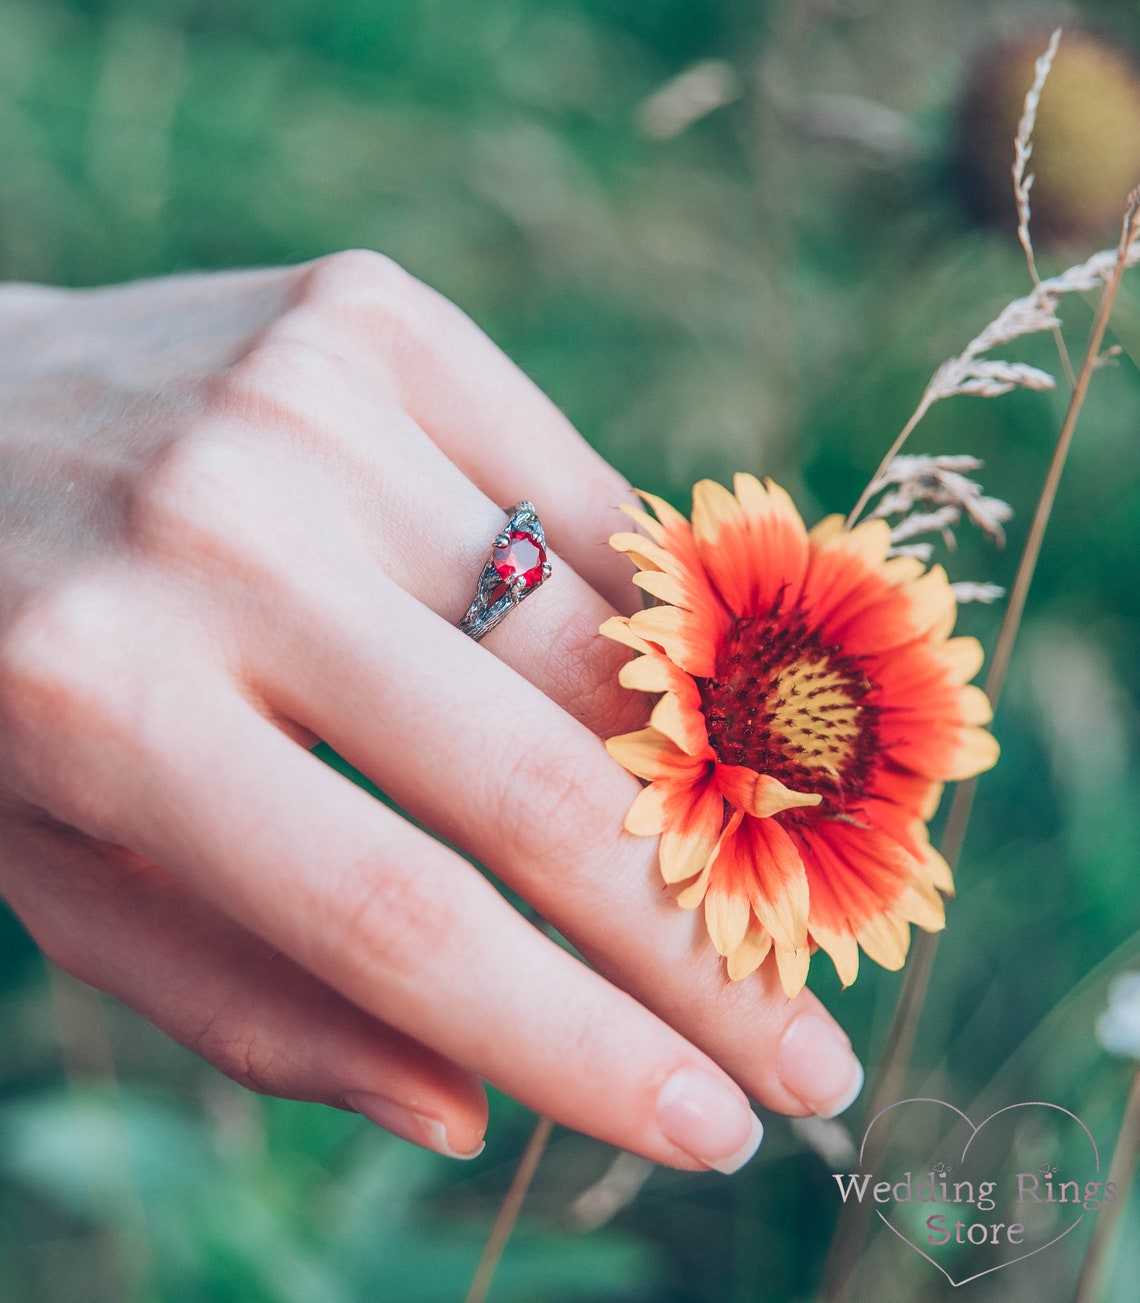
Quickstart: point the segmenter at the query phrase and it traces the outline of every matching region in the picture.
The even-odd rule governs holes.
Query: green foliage
[[[374,1130],[352,1116],[276,1101],[251,1101],[234,1088],[215,1094],[215,1107],[231,1110],[227,1125],[183,1105],[127,1087],[113,1091],[82,1087],[38,1092],[0,1107],[0,1175],[17,1190],[41,1199],[80,1226],[113,1226],[122,1238],[118,1286],[126,1297],[245,1303],[358,1303],[379,1299],[418,1303],[463,1296],[488,1230],[485,1218],[433,1214],[433,1201],[449,1165],[445,1160]],[[502,1300],[643,1297],[655,1274],[646,1253],[625,1237],[605,1232],[587,1239],[529,1228],[520,1235],[496,1285]],[[21,1287],[22,1253],[12,1251],[4,1297],[39,1297]],[[28,1220],[24,1209],[11,1213],[16,1225]]]

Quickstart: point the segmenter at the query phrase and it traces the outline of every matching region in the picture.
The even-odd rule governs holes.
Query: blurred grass
[[[352,245],[381,248],[457,301],[555,397],[587,436],[634,481],[683,505],[693,478],[749,469],[787,482],[810,516],[848,506],[933,371],[1027,283],[1011,240],[970,226],[956,200],[947,166],[954,94],[968,53],[1027,7],[985,4],[583,0],[390,0],[277,0],[0,0],[0,275],[76,285],[190,269],[293,261]],[[15,921],[0,912],[0,1299],[17,1303],[459,1299],[530,1123],[523,1110],[496,1095],[487,1153],[470,1168],[447,1164],[329,1110],[250,1098],[101,998],[120,1088],[112,1088]],[[1004,760],[984,781],[920,1036],[913,1085],[959,1103],[1041,1097],[1073,1109],[1111,1149],[1128,1071],[1103,1059],[1090,1034],[1107,982],[1140,948],[1137,731],[1140,701],[1140,459],[1137,454],[1140,294],[1134,281],[1120,303],[1121,340],[1133,357],[1098,375],[1064,482],[998,725]],[[837,1207],[829,1166],[791,1125],[774,1118],[760,1159],[734,1181],[660,1172],[605,1232],[575,1233],[565,1213],[612,1156],[583,1138],[558,1136],[491,1298],[735,1303],[811,1298]],[[993,402],[960,400],[934,411],[913,449],[983,455],[985,486],[1017,507],[1004,554],[964,535],[953,576],[1009,581],[1064,402],[1059,395],[1019,395]],[[722,60],[740,94],[671,139],[647,135],[639,108],[675,76],[705,60]],[[873,1064],[899,981],[869,964],[846,993],[818,962],[812,980]],[[1081,1243],[1076,1233],[1063,1247],[972,1287],[977,1300],[1069,1297]],[[930,1267],[876,1239],[864,1264],[875,1303],[951,1296]],[[1135,5],[1077,5],[1117,40],[1140,43]],[[1111,1297],[1128,1298],[1140,1241],[1133,1203]],[[971,608],[962,627],[992,639],[997,613]],[[1089,305],[1070,302],[1065,321],[1079,347]],[[1019,355],[1050,367],[1049,341],[1034,341]],[[836,95],[856,129],[836,133]]]

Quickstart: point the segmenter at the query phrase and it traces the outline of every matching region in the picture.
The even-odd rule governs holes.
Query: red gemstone
[[[541,582],[543,566],[547,560],[545,550],[534,535],[524,531],[513,530],[508,533],[508,543],[504,546],[495,546],[492,551],[492,560],[496,570],[503,580],[509,582],[520,574],[527,589]]]

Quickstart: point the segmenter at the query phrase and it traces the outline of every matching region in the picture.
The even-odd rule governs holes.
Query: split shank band
[[[546,557],[546,543],[543,528],[532,503],[524,501],[511,508],[506,526],[493,540],[490,554],[480,576],[476,594],[468,610],[459,622],[459,629],[476,641],[480,640],[550,576],[551,566]]]

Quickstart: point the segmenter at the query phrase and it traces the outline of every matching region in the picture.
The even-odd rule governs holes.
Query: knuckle
[[[138,622],[114,586],[88,579],[41,597],[6,630],[0,646],[0,741],[13,778],[28,797],[60,819],[95,835],[115,840],[131,798],[118,790],[113,757],[120,757],[137,725],[137,718],[144,705],[127,685],[125,647]]]
[[[357,248],[337,252],[318,259],[311,263],[302,281],[300,298],[304,300],[335,305],[351,305],[379,300],[397,303],[414,296],[417,290],[423,288],[415,278],[391,258],[371,250]]]
[[[188,1048],[212,1064],[228,1077],[249,1090],[266,1095],[285,1095],[289,1093],[286,1081],[287,1072],[280,1047],[254,1023],[233,1015],[224,1008],[215,1013],[203,1028],[190,1038]]]
[[[425,957],[437,951],[443,937],[454,934],[455,922],[451,905],[441,894],[433,897],[416,874],[405,871],[358,874],[335,897],[340,916],[338,927],[345,953],[355,956],[367,966],[381,966],[388,978],[411,980],[422,974]]]
[[[125,623],[117,590],[108,583],[91,577],[58,586],[27,605],[6,628],[0,642],[0,709],[9,727],[18,727],[21,722],[63,720],[78,713],[104,713],[113,697],[107,686],[114,681],[117,649]]]
[[[333,352],[294,332],[294,324],[287,316],[268,329],[244,355],[213,380],[207,391],[205,402],[208,413],[263,431],[289,435],[322,427],[331,387],[338,382],[344,363]]]
[[[387,256],[365,250],[356,249],[332,254],[311,264],[301,283],[295,304],[301,312],[314,314],[324,328],[362,332],[380,357],[412,357],[431,347],[438,332],[441,305],[447,301]]]
[[[602,738],[643,728],[648,715],[646,694],[625,689],[618,682],[619,670],[629,657],[628,650],[597,635],[598,620],[593,612],[575,610],[547,643],[551,681],[560,685],[560,701],[565,710]]]
[[[488,771],[495,774],[495,790],[488,795],[486,806],[492,813],[502,840],[516,855],[541,861],[567,874],[586,861],[596,837],[601,836],[595,798],[599,779],[598,756],[590,747],[572,746],[560,748],[556,755],[538,755],[523,748],[513,752]]]
[[[266,475],[251,452],[234,441],[213,434],[202,433],[184,436],[155,456],[137,480],[127,514],[127,529],[132,545],[147,558],[188,563],[198,571],[238,573],[252,560],[271,564],[276,552],[264,542],[270,534],[265,516],[269,502],[260,489]]]
[[[149,543],[182,545],[188,537],[198,537],[203,530],[210,530],[245,477],[244,456],[223,439],[187,434],[154,456],[140,476],[132,496],[130,520],[135,538]]]

